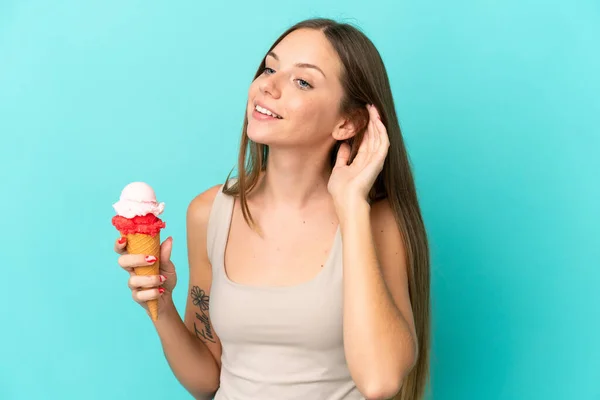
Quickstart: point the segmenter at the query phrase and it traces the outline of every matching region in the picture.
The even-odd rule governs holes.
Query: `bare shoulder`
[[[193,226],[200,227],[205,226],[208,222],[211,210],[216,196],[223,185],[219,184],[211,187],[193,198],[188,206],[187,215],[188,224],[192,224]]]
[[[207,274],[206,279],[210,279],[210,265],[206,243],[209,219],[215,198],[221,188],[222,185],[215,185],[194,197],[190,202],[187,209],[186,220],[187,246],[189,262],[189,266],[192,271],[204,270]]]
[[[386,253],[392,253],[397,257],[392,257],[394,262],[400,262],[404,257],[405,250],[403,244],[402,235],[396,219],[394,211],[389,200],[386,198],[377,201],[371,205],[370,218],[373,237],[375,242],[376,248],[380,256],[389,258]],[[384,262],[382,266],[384,269],[389,267],[388,263]]]
[[[373,226],[382,229],[397,229],[397,226],[394,212],[390,203],[388,199],[384,198],[375,202],[371,205],[371,209],[370,213]]]
[[[385,198],[372,203],[370,213],[371,227],[376,249],[381,261],[381,266],[384,271],[391,268],[394,271],[402,271],[406,272],[406,250],[404,246],[405,242],[392,205],[389,199]],[[396,268],[400,264],[402,268]]]

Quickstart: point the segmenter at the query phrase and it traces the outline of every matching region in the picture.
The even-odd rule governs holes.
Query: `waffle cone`
[[[154,256],[157,260],[153,265],[140,267],[135,267],[134,271],[136,275],[159,275],[160,267],[160,232],[154,236],[135,233],[137,234],[128,234],[124,235],[127,239],[126,251],[130,254],[141,254]],[[152,319],[155,322],[158,318],[158,299],[154,299],[146,302],[149,311]]]

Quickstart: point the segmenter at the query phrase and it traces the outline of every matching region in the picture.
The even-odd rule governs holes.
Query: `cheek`
[[[249,99],[250,99],[254,98],[257,94],[259,90],[259,86],[257,80],[254,80],[250,85],[248,89],[248,95]]]
[[[248,90],[247,103],[247,112],[251,112],[253,108],[252,104],[254,99],[256,98],[259,93],[259,87],[256,81],[255,81],[249,86]]]
[[[322,106],[318,100],[318,99],[300,96],[289,99],[286,105],[286,110],[289,115],[293,115],[296,123],[307,124],[311,124],[320,120],[320,117],[323,111]]]
[[[296,122],[306,129],[316,133],[330,132],[334,125],[336,120],[336,116],[335,107],[332,106],[333,101],[330,99],[316,97],[311,99],[304,99],[307,101],[300,101],[296,103],[292,103],[292,107],[294,107],[294,113]]]

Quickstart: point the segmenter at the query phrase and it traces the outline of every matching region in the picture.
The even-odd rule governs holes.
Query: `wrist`
[[[175,336],[178,332],[183,330],[187,331],[182,318],[179,314],[175,305],[172,301],[168,301],[162,302],[162,298],[159,307],[158,319],[156,321],[152,321],[150,315],[148,315],[150,320],[154,327],[161,341],[165,339]]]
[[[371,207],[367,199],[357,196],[349,196],[339,201],[335,202],[335,207],[338,217],[340,224],[344,225],[350,217],[354,219],[362,215],[369,217]]]
[[[167,319],[172,316],[173,313],[177,313],[177,311],[171,295],[166,293],[161,296],[159,300],[158,315],[158,320],[163,319]],[[151,317],[150,311],[147,308],[146,310],[148,317]],[[157,322],[159,321],[155,321],[155,323]]]

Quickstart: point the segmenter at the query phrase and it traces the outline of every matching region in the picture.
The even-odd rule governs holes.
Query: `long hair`
[[[373,104],[377,109],[388,132],[390,145],[384,165],[369,194],[370,202],[387,198],[392,207],[406,251],[409,293],[415,321],[418,344],[416,364],[402,383],[402,389],[393,400],[418,400],[423,398],[429,378],[430,316],[430,262],[427,236],[418,201],[412,172],[402,136],[386,69],[378,51],[370,40],[358,29],[351,25],[324,18],[316,18],[300,22],[286,30],[271,46],[270,51],[292,31],[305,28],[323,31],[337,53],[343,66],[341,77],[344,95],[340,105],[342,115],[354,115],[365,111],[365,104]],[[238,175],[234,183],[229,186],[229,176],[225,183],[224,193],[239,197],[244,220],[252,227],[256,228],[247,203],[247,195],[257,184],[261,171],[265,170],[269,151],[268,146],[254,142],[247,135],[248,118],[245,113],[237,167]],[[349,142],[351,149],[351,160],[356,154],[366,129],[365,125]],[[331,150],[330,164],[333,168],[340,141]],[[265,67],[264,57],[253,79],[261,75]]]

